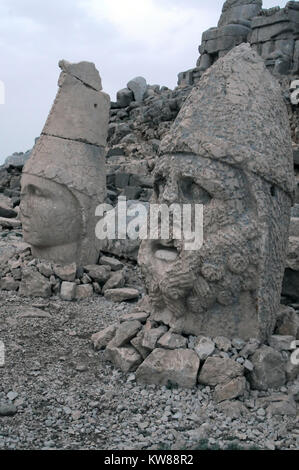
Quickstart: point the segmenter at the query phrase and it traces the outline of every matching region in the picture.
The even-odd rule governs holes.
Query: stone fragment
[[[110,267],[112,271],[117,271],[122,269],[123,267],[123,263],[122,263],[115,258],[105,256],[101,256],[99,263],[101,265],[108,266]]]
[[[86,85],[92,88],[97,91],[102,91],[102,85],[101,78],[98,71],[93,63],[83,61],[79,63],[75,64],[69,62],[65,60],[61,60],[59,63],[59,66],[63,72],[67,73],[73,76],[78,79]]]
[[[223,351],[227,352],[230,350],[231,346],[231,341],[227,338],[222,336],[218,336],[214,338],[215,346],[216,344],[217,348]]]
[[[77,268],[76,263],[72,263],[72,264],[62,266],[56,265],[53,266],[54,274],[58,277],[63,281],[73,282],[76,278],[76,274]]]
[[[128,321],[120,324],[116,330],[115,334],[113,338],[109,343],[108,345],[110,348],[113,347],[119,348],[127,343],[129,343],[132,338],[136,335],[141,328],[141,326],[142,326],[140,322],[135,320],[136,321]]]
[[[63,281],[61,284],[60,296],[62,300],[69,301],[74,300],[76,296],[76,283],[74,282]]]
[[[53,270],[51,264],[51,263],[46,262],[42,262],[37,265],[37,268],[41,274],[48,278],[53,274]],[[69,279],[64,279],[67,280]]]
[[[115,334],[117,326],[118,325],[114,324],[102,330],[97,333],[96,333],[91,336],[91,340],[93,344],[95,350],[99,350],[105,348],[108,344],[113,338]]]
[[[0,226],[4,227],[2,228],[14,229],[21,228],[21,221],[17,219],[11,218],[1,217],[0,215]]]
[[[141,363],[142,359],[138,352],[133,347],[129,345],[121,347],[112,347],[108,345],[106,349],[106,355],[109,360],[118,368],[123,372],[126,373],[136,370],[139,364]]]
[[[117,103],[119,107],[126,107],[130,105],[130,104],[134,99],[134,95],[132,91],[127,88],[123,88],[125,89],[122,89],[117,92]]]
[[[156,328],[155,327],[151,327],[150,323],[147,323],[143,331],[144,331],[142,343],[142,347],[149,350],[153,350],[156,346],[159,339],[167,330],[167,328],[164,324]]]
[[[292,396],[288,395],[282,396],[284,395],[279,395],[277,399],[275,396],[269,398],[272,402],[267,408],[267,414],[274,416],[296,416],[297,413],[295,400],[294,400]]]
[[[237,419],[241,417],[241,416],[245,416],[248,415],[248,411],[244,404],[239,401],[235,400],[237,401],[225,401],[221,402],[217,405],[217,409],[224,414],[232,419]]]
[[[284,366],[284,362],[279,352],[268,346],[263,345],[250,357],[254,367],[253,371],[248,375],[248,379],[253,389],[260,390],[266,390],[270,388],[275,388],[283,386],[286,380],[286,376]]]
[[[147,85],[146,80],[142,77],[135,77],[135,78],[129,81],[127,85],[127,88],[133,92],[135,101],[138,102],[142,102],[145,96],[147,89]]]
[[[194,347],[194,351],[196,352],[200,360],[202,361],[206,360],[208,356],[211,356],[215,349],[215,343],[210,338],[204,337],[200,337],[196,343]]]
[[[140,330],[137,335],[131,341],[132,346],[137,350],[143,359],[144,359],[150,354],[151,350],[148,349],[143,347],[142,344],[142,343],[144,332],[143,330]]]
[[[260,344],[260,342],[254,338],[251,338],[249,341],[240,352],[239,355],[242,357],[247,358],[253,354],[255,353],[255,351],[259,348]]]
[[[4,277],[0,280],[0,289],[2,290],[13,291],[17,291],[19,287],[20,284],[12,277],[8,276]]]
[[[92,285],[88,284],[84,284],[80,285],[77,285],[76,290],[76,300],[81,300],[89,298],[93,295],[93,289]]]
[[[278,351],[288,351],[292,349],[291,343],[295,340],[295,337],[287,335],[271,335],[269,339],[269,346]]]
[[[29,308],[22,308],[22,309],[18,317],[21,318],[43,318],[50,319],[52,318],[50,313],[44,311],[39,308],[36,308],[33,307]]]
[[[100,283],[101,284],[107,282],[107,281],[111,275],[111,269],[109,266],[89,265],[84,267],[85,270],[92,279]]]
[[[278,313],[275,333],[279,335],[286,335],[293,336],[299,339],[299,316],[293,308],[285,306],[281,306],[281,307]]]
[[[144,323],[147,319],[150,313],[139,311],[136,312],[128,313],[121,316],[120,318],[120,322],[131,321],[132,321],[136,320],[142,322],[140,323]]]
[[[22,268],[22,280],[20,284],[19,293],[20,296],[42,297],[46,298],[51,296],[51,285],[48,279],[41,274],[33,267]]]
[[[243,375],[244,369],[242,365],[231,359],[222,358],[218,357],[208,357],[202,367],[198,378],[199,382],[205,385],[215,386],[219,384],[225,384],[237,377]]]
[[[135,299],[139,297],[139,292],[137,289],[131,288],[120,288],[116,289],[107,289],[104,294],[107,299],[116,302],[120,302],[128,300]]]
[[[293,363],[293,361],[292,360],[288,360],[285,366],[286,378],[286,382],[291,382],[296,380],[299,376],[299,363]]]
[[[161,348],[172,349],[182,349],[187,347],[187,338],[183,337],[183,336],[178,334],[172,333],[168,331],[159,338],[157,343],[157,347]]]
[[[107,290],[111,289],[120,288],[124,287],[125,283],[125,279],[123,271],[118,271],[114,273],[113,273],[106,283],[104,284],[103,289],[103,293]]]
[[[6,203],[6,201],[2,199],[0,199],[0,217],[9,218],[13,218],[17,216],[17,213],[12,207],[11,208],[9,203]]]
[[[17,412],[17,408],[14,404],[7,402],[9,403],[2,403],[4,402],[0,403],[0,416],[12,416],[16,414]]]
[[[213,397],[217,403],[222,401],[229,400],[236,398],[240,396],[243,396],[246,389],[246,381],[245,377],[238,377],[233,379],[229,382],[225,384],[220,384],[215,387],[214,395]]]
[[[181,349],[171,350],[158,348],[152,351],[150,354],[138,368],[136,372],[136,378],[137,382],[148,384],[165,385],[178,385],[182,387],[191,388],[196,385],[197,374],[199,367],[199,359],[194,351],[187,349]]]

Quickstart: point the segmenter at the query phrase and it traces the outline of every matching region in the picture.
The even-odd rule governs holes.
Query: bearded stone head
[[[144,273],[151,307],[151,319],[169,325],[174,331],[187,334],[265,339],[273,331],[276,311],[279,306],[293,187],[292,152],[288,118],[278,84],[266,70],[262,60],[248,45],[243,44],[232,51],[205,73],[196,87],[192,90],[170,131],[161,143],[161,156],[155,168],[155,180],[152,204],[203,206],[203,245],[197,250],[185,250],[184,239],[174,239],[144,240],[139,251],[139,262]]]

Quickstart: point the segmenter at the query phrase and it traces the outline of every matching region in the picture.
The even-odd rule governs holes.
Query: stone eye
[[[180,182],[180,186],[181,192],[183,196],[184,197],[195,202],[203,204],[207,204],[212,198],[212,196],[203,188],[194,182],[193,178],[185,177]]]

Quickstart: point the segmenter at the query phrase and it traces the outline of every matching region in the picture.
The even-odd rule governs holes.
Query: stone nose
[[[170,204],[176,202],[178,199],[178,193],[177,182],[173,180],[172,180],[167,183],[166,184],[166,185],[163,192],[163,201]]]

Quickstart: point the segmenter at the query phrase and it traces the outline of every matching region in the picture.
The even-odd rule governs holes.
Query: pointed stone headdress
[[[293,195],[294,188],[293,169],[293,157],[287,110],[284,104],[281,90],[277,81],[267,70],[261,57],[246,44],[240,44],[208,69],[191,92],[170,130],[161,142],[160,150],[161,154],[182,153],[191,153],[223,162],[256,174],[270,183],[278,186],[288,194]]]

